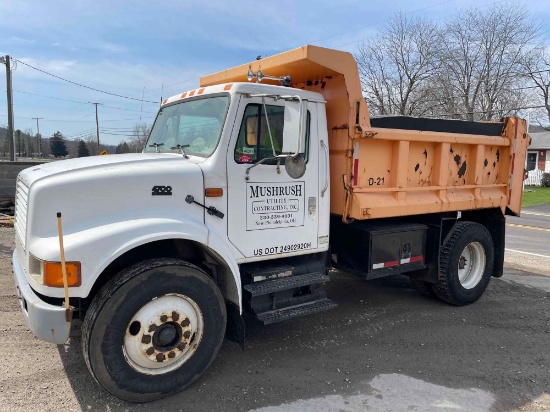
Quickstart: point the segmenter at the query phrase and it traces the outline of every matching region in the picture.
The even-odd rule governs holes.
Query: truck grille
[[[17,181],[15,201],[15,229],[20,241],[21,246],[25,249],[26,245],[26,231],[27,219],[28,199],[28,195],[29,189],[22,181],[18,179]]]

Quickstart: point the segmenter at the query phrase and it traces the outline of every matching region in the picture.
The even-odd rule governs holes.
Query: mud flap
[[[245,321],[240,313],[239,308],[235,304],[228,302],[226,306],[227,308],[227,317],[226,338],[233,341],[238,343],[241,347],[244,352],[245,346],[246,328]]]

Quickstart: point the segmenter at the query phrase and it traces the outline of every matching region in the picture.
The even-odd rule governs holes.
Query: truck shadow
[[[310,399],[318,399],[338,395],[343,403],[337,410],[358,410],[345,400],[359,394],[364,395],[363,408],[367,408],[370,399],[377,402],[390,394],[373,389],[371,383],[379,376],[405,376],[441,389],[464,390],[462,397],[473,396],[479,391],[488,395],[488,409],[509,410],[525,405],[548,391],[550,362],[547,350],[550,345],[550,336],[547,332],[549,293],[517,284],[493,280],[484,296],[476,304],[465,307],[455,307],[418,294],[411,286],[406,277],[398,276],[367,282],[352,275],[336,272],[331,275],[332,281],[328,284],[329,294],[340,306],[331,311],[267,326],[248,321],[247,347],[243,352],[238,344],[226,340],[211,367],[192,387],[172,397],[151,403],[135,405],[120,400],[110,395],[95,383],[86,368],[80,348],[79,327],[74,329],[70,346],[59,345],[58,350],[72,388],[83,410],[199,410],[204,411],[247,410]],[[436,407],[436,402],[447,401],[444,390],[432,400],[433,393],[425,393],[424,406]],[[412,407],[415,402],[407,398],[404,402]],[[404,381],[394,378],[395,386]],[[385,399],[388,405],[397,400]],[[480,403],[476,409],[486,410]],[[284,410],[300,410],[298,406]]]

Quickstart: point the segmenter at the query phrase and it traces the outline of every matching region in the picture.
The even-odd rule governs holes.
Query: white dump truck
[[[196,381],[213,361],[226,333],[244,345],[246,314],[268,324],[336,307],[324,289],[330,267],[350,270],[367,279],[407,273],[416,289],[455,305],[471,304],[481,296],[492,276],[503,275],[505,213],[519,215],[526,148],[529,141],[525,121],[513,117],[485,123],[403,117],[370,118],[361,90],[357,66],[351,54],[312,46],[307,46],[201,78],[200,88],[171,97],[162,103],[143,153],[82,158],[49,163],[24,170],[18,177],[15,214],[16,246],[13,256],[13,269],[22,310],[31,330],[39,339],[58,344],[66,343],[74,319],[82,319],[82,346],[85,360],[93,377],[109,392],[128,401],[145,402],[174,394]]]

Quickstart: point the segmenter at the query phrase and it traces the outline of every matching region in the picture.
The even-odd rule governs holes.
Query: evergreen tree
[[[86,144],[83,140],[80,140],[78,146],[77,153],[77,157],[86,157],[90,156],[90,154]]]
[[[68,150],[67,152],[66,144],[61,133],[62,132],[56,131],[50,140],[50,146],[51,154],[55,157],[64,157],[68,155]]]
[[[130,148],[126,142],[124,141],[116,146],[115,153],[116,154],[130,153]]]

